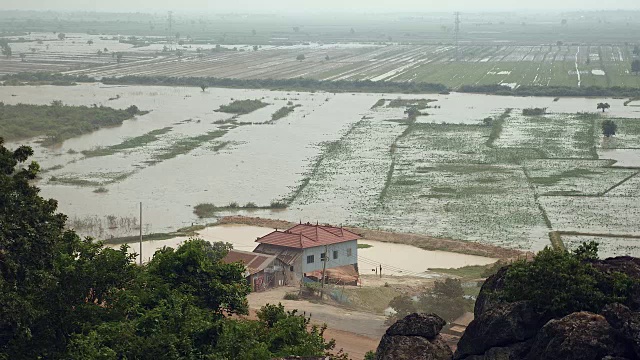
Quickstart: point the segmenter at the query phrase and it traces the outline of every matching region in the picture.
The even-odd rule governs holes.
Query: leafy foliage
[[[527,108],[522,110],[522,114],[525,116],[538,116],[545,115],[546,113],[547,108]]]
[[[615,135],[617,131],[617,125],[613,120],[607,119],[601,123],[602,132],[605,137],[609,137]]]
[[[607,304],[616,302],[626,303],[630,295],[633,282],[627,275],[620,273],[605,273],[595,268],[590,260],[597,258],[597,243],[588,243],[582,245],[572,253],[565,251],[546,248],[537,254],[533,261],[520,260],[512,264],[506,272],[503,289],[497,294],[500,299],[507,301],[530,300],[538,310],[547,312],[553,316],[561,316],[578,311],[585,311],[598,312]]]
[[[637,75],[640,70],[640,60],[636,59],[637,60],[633,60],[631,64],[631,72],[635,73]]]
[[[215,111],[236,114],[247,114],[259,109],[267,106],[268,104],[263,102],[259,100],[236,100],[231,103],[227,105],[221,105],[219,109]]]
[[[443,281],[435,281],[434,288],[420,295],[418,301],[414,301],[409,295],[401,295],[394,298],[389,304],[396,312],[392,320],[398,318],[402,318],[414,312],[435,313],[447,321],[450,322],[456,319],[464,313],[466,308],[470,307],[472,304],[471,300],[465,299],[460,279],[447,278]]]
[[[606,103],[598,103],[597,105],[597,109],[602,109],[603,112],[605,112],[605,110],[610,108],[610,104]]]
[[[40,167],[35,163],[24,165],[33,152],[29,147],[20,147],[14,151],[6,150],[0,137],[0,359],[267,359],[288,355],[312,356],[328,355],[335,346],[335,341],[324,342],[324,327],[310,326],[310,319],[292,312],[285,312],[282,306],[268,305],[258,312],[258,321],[228,319],[227,314],[248,314],[246,295],[251,291],[243,275],[245,267],[239,263],[226,264],[220,261],[231,248],[230,244],[191,239],[176,249],[162,248],[145,266],[137,266],[126,245],[117,250],[106,248],[89,238],[82,240],[73,231],[65,230],[66,217],[56,212],[56,200],[46,200],[38,195],[39,189],[29,183],[36,178]],[[339,353],[334,359],[346,359],[346,355]]]

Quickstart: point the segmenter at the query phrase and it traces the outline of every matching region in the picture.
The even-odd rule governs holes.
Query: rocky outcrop
[[[607,321],[604,316],[587,312],[579,312],[568,315],[561,319],[549,321],[538,333],[525,360],[580,359],[587,360],[599,360],[607,356],[614,358],[629,358],[634,356],[627,344],[613,329]]]
[[[463,359],[471,355],[476,355],[483,354],[493,348],[508,347],[512,345],[524,342],[534,337],[538,331],[546,322],[549,318],[543,314],[537,313],[533,308],[529,302],[525,301],[520,302],[499,304],[483,313],[470,324],[463,335],[458,344],[455,359]]]
[[[456,353],[452,356],[437,334],[445,324],[437,316],[413,314],[392,326],[382,340],[377,353],[378,359],[440,359],[471,360],[550,360],[554,359],[569,360],[640,360],[640,258],[619,257],[603,260],[591,261],[592,265],[601,271],[609,273],[624,273],[636,281],[631,295],[624,304],[609,304],[597,314],[589,312],[576,312],[554,320],[549,314],[536,311],[529,301],[503,302],[491,295],[503,289],[507,268],[502,268],[485,282],[477,299],[474,310],[475,318],[469,325],[458,343]]]
[[[380,343],[376,352],[376,359],[381,360],[450,360],[453,354],[450,348],[439,335],[442,328],[446,323],[443,319],[436,315],[432,314],[412,314],[398,321],[387,330]]]
[[[506,266],[499,269],[497,273],[487,278],[481,289],[474,306],[474,316],[476,319],[489,309],[496,307],[500,302],[490,295],[503,287],[504,280],[508,267]]]

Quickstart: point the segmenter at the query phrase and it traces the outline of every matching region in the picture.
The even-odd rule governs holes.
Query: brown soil
[[[424,235],[405,233],[400,233],[352,227],[344,227],[347,229],[362,235],[364,239],[384,242],[404,244],[415,246],[427,250],[436,250],[504,259],[510,259],[527,257],[527,253],[519,250],[502,248],[497,246],[490,245],[467,241],[432,237]],[[216,224],[240,224],[284,229],[295,225],[295,223],[279,220],[274,220],[254,217],[238,216],[228,216],[220,219]]]

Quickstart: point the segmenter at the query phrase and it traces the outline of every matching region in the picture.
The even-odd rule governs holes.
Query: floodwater
[[[256,239],[265,235],[273,231],[273,229],[260,227],[241,225],[220,225],[207,228],[199,231],[196,237],[211,242],[227,242],[233,244],[234,249],[245,251],[252,251],[257,246]],[[186,237],[177,237],[168,240],[146,241],[142,242],[142,251],[143,261],[147,263],[156,251],[165,247],[169,247],[176,248],[190,238]],[[130,246],[129,252],[139,254],[140,252],[140,246],[138,241],[126,244]],[[122,245],[107,245],[113,248],[118,248]]]
[[[365,249],[358,249],[358,255],[359,269],[362,274],[368,273],[382,264],[383,273],[387,275],[424,276],[429,269],[438,268],[458,268],[470,265],[485,265],[493,263],[498,259],[440,251],[428,251],[407,245],[364,240],[358,244],[367,244],[373,246]],[[197,237],[212,242],[227,242],[233,244],[234,249],[246,251],[252,251],[257,245],[255,240],[273,231],[275,229],[243,225],[221,225],[207,228],[198,232]],[[157,241],[147,241],[142,244],[143,261],[148,261],[158,249],[165,247],[171,247],[175,248],[189,238],[178,237],[172,239]],[[139,242],[128,243],[131,252],[139,253]],[[121,245],[111,245],[115,249]]]
[[[45,170],[39,183],[43,196],[58,199],[60,210],[73,219],[98,219],[98,223],[110,216],[120,219],[122,224],[138,218],[139,202],[143,202],[143,230],[145,234],[172,231],[195,223],[202,224],[215,221],[198,219],[193,213],[193,207],[200,203],[212,203],[220,206],[235,202],[241,205],[250,202],[263,206],[290,196],[307,175],[327,144],[339,140],[355,124],[363,119],[381,116],[370,109],[380,98],[435,99],[438,107],[425,110],[431,115],[418,118],[422,122],[478,123],[485,117],[500,114],[507,108],[547,107],[550,112],[575,113],[581,111],[596,111],[596,102],[607,101],[612,106],[605,116],[640,118],[640,108],[623,106],[624,99],[563,98],[556,102],[551,98],[508,97],[455,93],[449,95],[427,94],[402,95],[394,94],[342,94],[211,88],[204,91],[194,87],[109,86],[99,84],[82,84],[69,87],[42,86],[0,87],[0,100],[8,104],[24,103],[47,104],[58,99],[69,105],[102,105],[123,109],[134,104],[150,113],[125,122],[122,126],[106,129],[68,140],[54,148],[42,148],[32,140],[9,143],[10,148],[26,142],[34,147],[36,159]],[[223,136],[192,151],[157,163],[149,163],[180,140],[229,126],[215,122],[230,119],[232,115],[213,111],[221,105],[230,103],[233,99],[261,99],[270,105],[251,114],[238,116],[237,122],[245,124],[231,129]],[[356,219],[351,207],[334,205],[335,209],[298,203],[286,210],[239,211],[220,215],[237,214],[278,218],[296,222],[300,220],[359,225],[371,205],[369,198],[363,197],[355,203],[363,209]],[[171,131],[144,147],[118,152],[109,156],[85,158],[80,151],[120,144],[123,140],[170,126]],[[350,173],[338,174],[344,184],[333,190],[357,195],[365,186],[354,183],[373,176],[383,181],[388,167],[377,169],[349,169]],[[136,235],[136,226],[126,228],[108,225],[105,221],[87,228],[76,228],[81,234],[104,238],[112,236]],[[365,166],[388,152],[388,145],[397,135],[391,132],[389,136],[382,135],[377,155],[357,154]],[[50,182],[52,176],[69,179],[90,180],[107,189],[107,193],[95,193],[96,186],[84,187]],[[271,114],[290,102],[301,106],[288,116],[268,125]],[[402,110],[386,109],[390,120],[402,117]],[[381,227],[395,227],[395,219],[382,219]],[[321,184],[311,183],[307,191],[322,191]],[[110,180],[125,175],[117,183]],[[433,266],[418,266],[411,271]],[[428,234],[429,225],[421,227]],[[362,176],[352,176],[362,170]],[[225,147],[215,148],[223,142]]]
[[[599,150],[598,154],[601,159],[609,159],[617,161],[613,166],[622,167],[640,167],[640,149],[607,149],[605,150]]]

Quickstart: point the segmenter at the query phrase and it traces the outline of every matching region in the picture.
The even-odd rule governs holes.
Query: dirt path
[[[336,340],[337,349],[341,348],[355,360],[363,359],[365,353],[370,350],[374,351],[387,328],[384,324],[385,317],[378,315],[350,310],[329,305],[305,301],[283,300],[284,295],[288,292],[295,292],[298,288],[288,287],[282,287],[263,292],[249,294],[248,299],[250,308],[252,312],[267,304],[273,304],[282,303],[287,311],[296,309],[300,312],[311,316],[312,323],[321,324],[327,324],[328,328],[325,334],[327,339],[332,338]]]

